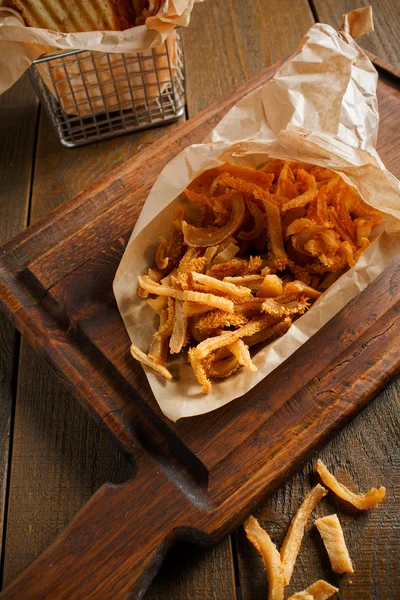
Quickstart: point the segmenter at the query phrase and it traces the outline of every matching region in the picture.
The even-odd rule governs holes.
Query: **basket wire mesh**
[[[74,147],[173,121],[179,118],[185,111],[185,72],[183,48],[181,33],[178,28],[163,45],[143,53],[131,54],[110,54],[80,50],[47,56],[34,61],[29,71],[31,81],[63,146]]]

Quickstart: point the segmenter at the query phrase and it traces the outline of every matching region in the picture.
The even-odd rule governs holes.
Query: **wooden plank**
[[[183,31],[188,87],[187,93],[188,111],[191,116],[225,95],[266,67],[283,58],[295,50],[302,37],[315,22],[307,0],[255,0],[251,3],[241,0],[217,1],[201,3],[195,7],[189,28]]]
[[[18,391],[9,515],[4,573],[5,586],[31,563],[66,525],[75,513],[105,480],[117,482],[125,479],[129,471],[125,461],[111,444],[109,440],[80,407],[75,412],[76,402],[35,352],[22,340],[21,367]],[[173,130],[176,124],[73,150],[62,148],[45,117],[41,119],[31,212],[31,224],[64,201],[92,184],[129,157],[142,150]],[[220,598],[233,599],[234,581],[232,570],[231,546],[228,539],[219,548],[203,554],[197,548],[179,558],[182,565],[189,564],[178,589],[174,589],[174,598],[192,597],[199,591],[204,599],[208,598],[211,589],[220,589]],[[163,590],[178,588],[177,582],[172,582],[168,562],[149,592],[149,598],[156,596]],[[30,473],[26,473],[26,463],[33,465]],[[28,412],[31,420],[25,420]]]
[[[38,108],[36,99],[27,76],[24,76],[18,83],[0,97],[0,138],[2,142],[0,146],[0,188],[2,192],[2,198],[0,202],[0,243],[3,243],[26,226],[28,212],[35,139],[36,121]],[[19,336],[4,315],[0,314],[0,381],[0,540],[2,540],[6,505],[6,489],[8,478],[8,472],[13,406],[15,392],[19,345]],[[0,564],[2,564],[3,545],[0,541]]]
[[[315,372],[308,371],[307,363],[311,354],[315,355],[313,344],[307,344],[290,360],[270,378],[270,388],[275,390],[271,397],[279,400],[278,404],[270,403],[276,410],[265,413],[265,397],[260,389],[255,391],[257,397],[244,400],[229,407],[230,416],[226,418],[240,420],[240,429],[231,422],[232,431],[239,435],[246,431],[255,435],[247,440],[245,435],[240,441],[243,450],[246,441],[248,453],[230,452],[229,460],[224,464],[225,474],[218,461],[218,454],[214,455],[209,466],[215,468],[210,481],[209,497],[221,500],[233,491],[237,491],[229,511],[225,508],[217,529],[212,530],[212,522],[203,522],[202,527],[216,538],[227,528],[237,523],[248,506],[259,498],[265,486],[275,484],[286,475],[305,450],[310,450],[314,439],[320,439],[321,433],[327,434],[344,416],[348,416],[361,404],[369,399],[378,382],[383,383],[379,377],[389,374],[388,367],[396,367],[398,359],[393,342],[397,332],[396,307],[398,290],[396,264],[378,281],[372,285],[339,315],[339,322],[345,323],[345,329],[340,325],[335,326],[334,319],[326,328],[331,340],[339,341],[338,328],[341,328],[341,340],[345,345],[335,347],[335,364],[331,367],[326,353],[319,353]],[[60,284],[61,296],[57,297],[52,289],[53,298],[62,302],[65,311],[76,296],[68,296],[68,278],[64,278]],[[300,378],[291,377],[292,388],[287,391],[288,397],[282,399],[282,387],[277,378],[283,374],[283,380],[289,380],[289,372],[284,369],[296,369],[303,374]],[[336,387],[340,384],[343,394],[332,403],[330,388],[324,388],[330,383],[329,376],[333,369]],[[349,383],[349,373],[340,366],[357,357],[357,376]],[[374,340],[382,340],[385,333],[385,343],[393,351],[382,360],[382,347]],[[296,422],[299,404],[307,409],[306,422]],[[212,415],[208,417],[207,437],[203,437],[203,445],[211,434],[211,425],[220,417]],[[83,271],[82,282],[83,296],[79,296],[80,302],[85,296],[89,281],[87,273]],[[277,425],[267,441],[268,431],[263,431],[261,416],[269,426]],[[279,453],[286,444],[286,453],[290,444],[290,454],[285,458],[283,470]],[[364,323],[359,324],[359,302],[366,308]],[[42,231],[52,240],[51,227],[49,221],[45,227],[42,223]],[[184,127],[183,131],[197,130],[198,125],[195,117],[190,125]],[[246,407],[246,420],[240,419],[238,411],[239,404]],[[84,210],[83,196],[78,200],[71,203]],[[34,317],[41,309],[40,302],[37,308],[28,307]],[[314,345],[325,335],[322,331],[313,338]],[[229,443],[225,440],[219,451],[225,453]],[[165,144],[161,141],[157,149],[162,155]],[[116,371],[122,377],[124,368],[122,364]],[[317,421],[314,411],[320,411],[321,421]],[[213,112],[208,111],[200,117],[204,120]],[[62,222],[62,210],[54,217]],[[76,303],[73,308],[78,314],[80,304]],[[59,345],[65,350],[69,348],[69,343]],[[167,140],[168,145],[176,137],[172,135]],[[123,167],[117,171],[119,178],[124,171]],[[146,162],[146,150],[142,155],[142,162]],[[314,391],[318,391],[318,403],[314,398]],[[259,449],[254,457],[254,442]],[[253,423],[258,424],[258,432],[254,428]],[[62,295],[64,283],[66,294]],[[88,315],[87,322],[94,315]],[[325,348],[330,347],[324,340]],[[245,482],[243,489],[238,486]],[[375,300],[379,293],[379,303]],[[113,380],[118,379],[113,372]],[[320,389],[321,377],[324,381]],[[307,380],[303,371],[307,371]],[[280,405],[285,400],[286,406]],[[90,221],[90,210],[87,216]],[[379,321],[374,323],[379,315]],[[66,334],[60,330],[60,335]],[[309,383],[304,387],[304,381]]]
[[[400,67],[400,41],[398,33],[400,29],[400,14],[398,0],[312,0],[315,10],[315,14],[319,22],[331,24],[335,29],[339,28],[342,22],[343,15],[354,9],[370,5],[373,10],[373,18],[375,31],[370,34],[361,37],[357,39],[357,43],[362,47],[372,52],[382,59],[385,59],[393,65],[398,68]]]
[[[98,427],[79,406],[39,356],[22,339],[16,408],[8,522],[4,562],[4,586],[13,579],[45,548],[59,531],[64,528],[78,509],[105,480],[120,482],[125,479],[129,471],[125,460]],[[49,211],[101,177],[106,172],[149,145],[176,126],[172,125],[72,150],[62,147],[48,122],[46,115],[42,114],[40,122],[30,218],[30,225]],[[20,116],[16,108],[12,131],[24,131],[18,127]],[[9,170],[19,182],[19,163]],[[21,230],[23,223],[18,223],[5,239]],[[21,99],[29,98],[28,90],[21,89]],[[27,471],[26,464],[31,464],[33,468]]]
[[[316,580],[321,578],[340,588],[341,596],[347,600],[358,600],[362,598],[382,598],[394,600],[400,596],[400,582],[397,551],[400,531],[400,503],[398,491],[400,486],[399,457],[400,448],[398,433],[400,425],[400,413],[397,400],[400,389],[398,378],[360,415],[331,441],[318,455],[349,488],[365,491],[373,486],[386,485],[388,497],[376,508],[366,511],[358,511],[330,494],[316,508],[306,527],[306,533],[287,594],[302,590]],[[255,514],[276,544],[280,547],[291,520],[305,495],[319,480],[314,468],[316,460],[312,460],[282,486]],[[343,526],[345,537],[355,569],[354,575],[336,576],[332,571],[318,533],[313,525],[315,518],[336,512]],[[244,532],[240,528],[236,537],[241,588],[243,600],[262,600],[267,594],[265,570],[257,554],[245,538]]]

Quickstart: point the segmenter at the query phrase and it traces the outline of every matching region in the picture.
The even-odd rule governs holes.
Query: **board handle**
[[[182,536],[182,519],[189,526],[192,519],[193,507],[184,495],[152,460],[143,453],[135,479],[120,485],[105,484],[96,492],[49,548],[25,571],[0,594],[1,600],[65,600],[104,600],[117,600],[138,599],[142,597],[159,568],[167,549],[174,540]]]

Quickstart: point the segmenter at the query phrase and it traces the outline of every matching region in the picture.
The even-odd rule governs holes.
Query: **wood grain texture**
[[[234,598],[234,593],[230,585],[227,590],[223,588],[223,577],[227,577],[232,581],[232,565],[230,562],[230,547],[225,541],[224,549],[219,557],[218,550],[212,551],[207,551],[207,554],[202,554],[202,550],[193,550],[193,555],[185,548],[180,554],[180,549],[172,550],[170,556],[166,562],[165,571],[161,573],[154,588],[148,591],[149,598],[221,598],[225,599]],[[195,106],[196,102],[199,102],[199,107],[203,101],[203,106],[209,103],[206,98],[210,91],[206,85],[201,85],[198,94],[194,94],[189,100],[189,106]],[[297,488],[295,484],[294,489],[286,488],[285,496],[290,495],[293,499],[287,512],[285,512],[286,522],[287,524],[291,511],[294,511],[297,505],[296,503],[299,498],[296,496]],[[209,52],[203,56],[199,55],[203,60],[198,60],[198,66],[197,71],[193,71],[196,75],[197,81],[203,76],[202,63],[208,60],[210,64],[214,63],[214,55],[211,60]],[[182,561],[187,561],[183,567],[185,572],[176,580],[171,573],[172,569],[176,569],[176,563],[182,563]],[[214,77],[218,85],[223,82],[226,75],[229,71],[224,69],[223,73],[221,73],[221,82],[217,73],[214,68],[208,75]],[[382,576],[382,569],[374,573],[377,583],[374,588],[374,594],[379,592],[378,586]],[[50,206],[54,206],[57,202],[57,191],[56,189],[53,196],[49,195],[47,200]],[[55,419],[48,425],[58,431],[61,426],[59,422]],[[261,57],[257,51],[254,55],[250,53],[249,65],[251,69],[252,61]],[[64,189],[67,189],[71,182],[65,177],[63,186],[60,187],[59,192],[62,193]],[[44,518],[55,519],[53,509],[48,511]],[[248,47],[253,43],[253,39],[249,40],[249,36],[245,36],[244,44]],[[212,557],[210,562],[205,561],[202,565],[201,557],[208,556]],[[41,480],[48,486],[50,479],[44,475]],[[279,506],[277,503],[277,512],[280,512],[282,504],[279,496]],[[239,69],[234,77],[242,77],[242,70]],[[45,214],[47,208],[44,208],[42,213],[39,205],[39,209],[37,215]],[[16,535],[12,545],[17,548],[18,540]],[[355,586],[351,591],[354,595],[349,598],[357,598],[360,596],[355,595]],[[25,523],[28,523],[30,518],[29,515],[24,515]],[[393,149],[388,145],[387,150],[389,154],[393,153]],[[300,486],[302,489],[301,494],[307,483],[301,482]],[[34,384],[37,390],[37,394],[40,394],[40,388],[38,384]],[[69,450],[68,449],[67,458],[74,449],[68,446]],[[22,500],[22,494],[15,496],[15,498],[20,501]],[[393,523],[390,513],[387,518],[392,525]],[[275,15],[279,15],[279,5],[277,5]],[[286,31],[283,25],[281,30],[284,37]],[[218,569],[222,570],[221,576],[216,575]],[[366,597],[372,597],[381,598],[381,595],[365,596]],[[380,550],[378,555],[381,562],[382,551]],[[389,414],[392,415],[393,407],[391,405]],[[36,494],[37,499],[41,496],[38,490]],[[308,566],[307,563],[303,571],[306,572]],[[61,454],[58,459],[63,460],[63,455]],[[198,560],[200,565],[192,564]],[[57,388],[54,397],[58,397]],[[390,571],[390,575],[395,572],[394,569]],[[304,578],[305,584],[310,583]],[[198,8],[204,10],[201,4]],[[49,184],[52,184],[48,174]],[[22,468],[20,468],[20,473],[22,477]],[[277,21],[283,24],[284,20]],[[54,168],[57,168],[57,163],[55,163]],[[199,36],[196,36],[195,44]],[[54,527],[54,533],[58,530]],[[26,562],[29,562],[29,559],[25,558]],[[366,442],[370,441],[368,436]],[[318,573],[315,568],[313,572]],[[226,64],[229,66],[229,59]],[[220,11],[224,8],[220,6]],[[241,8],[237,6],[237,11]],[[246,65],[246,60],[242,63]],[[38,368],[34,364],[34,369]],[[390,591],[390,586],[386,588]],[[253,38],[258,39],[257,35]],[[297,23],[296,19],[293,25]],[[223,89],[229,90],[229,87]],[[58,432],[54,435],[60,435]],[[64,447],[67,446],[64,441]],[[249,599],[254,596],[248,596]],[[389,598],[396,596],[387,596]],[[254,10],[252,6],[250,10]],[[193,87],[196,82],[194,80]],[[394,557],[388,557],[388,559],[393,558]],[[239,27],[242,25],[239,22]],[[82,158],[85,158],[83,153]],[[49,533],[49,538],[52,536]],[[217,560],[214,559],[217,555]],[[78,185],[77,190],[80,189]],[[312,557],[309,559],[312,561]],[[300,589],[300,585],[297,589]],[[368,588],[362,588],[363,590]],[[263,39],[268,39],[268,37]],[[371,426],[376,426],[376,424]],[[187,41],[186,48],[188,43]]]
[[[163,535],[169,541],[185,530],[196,541],[217,541],[238,525],[247,512],[269,491],[280,483],[318,443],[365,404],[400,366],[397,345],[400,324],[399,311],[400,286],[398,259],[384,273],[269,377],[267,395],[262,385],[221,411],[195,420],[197,425],[174,426],[160,419],[151,404],[146,409],[144,376],[139,368],[137,379],[132,364],[127,364],[116,336],[122,325],[111,316],[117,312],[104,294],[110,289],[109,268],[115,266],[118,253],[110,261],[110,243],[104,236],[104,248],[54,284],[42,300],[16,311],[15,322],[54,365],[77,396],[97,413],[121,441],[133,443],[139,438],[155,461],[129,485],[114,489],[116,497],[125,511],[130,490],[146,488],[152,503],[141,511],[141,528],[135,530],[142,542],[130,547],[126,556],[125,532],[136,523],[136,513],[114,522],[116,535],[107,540],[109,510],[115,521],[115,506],[105,502],[110,490],[104,487],[53,546],[18,580],[6,591],[4,597],[17,598],[29,587],[31,598],[38,598],[44,589],[51,590],[54,598],[63,598],[67,592],[75,594],[82,572],[92,566],[94,549],[111,555],[106,569],[84,575],[84,589],[91,594],[109,590],[110,581],[115,583],[114,598],[128,598],[133,588],[140,595],[163,551]],[[7,271],[7,257],[26,257],[26,270],[30,269],[29,248],[33,251],[36,277],[47,277],[46,282],[59,279],[58,262],[56,276],[51,271],[51,245],[60,244],[68,233],[60,229],[64,213],[85,214],[93,230],[120,204],[131,202],[130,218],[134,219],[133,204],[139,197],[129,197],[130,186],[145,193],[138,181],[152,173],[144,152],[135,162],[136,169],[122,167],[47,219],[30,232],[7,245],[3,272]],[[168,138],[169,151],[175,152],[181,141],[202,134],[220,109],[219,105],[194,119]],[[79,539],[79,531],[86,531],[94,521],[104,523],[91,554]],[[110,205],[110,209],[97,214],[99,207],[94,200],[97,189],[115,194],[112,202],[99,195],[99,201]],[[105,408],[103,391],[109,402],[119,400],[111,414],[102,412]],[[153,489],[145,475],[155,470],[157,474]],[[86,244],[88,229],[86,222],[78,220]],[[93,353],[97,367],[94,372],[86,355]],[[156,151],[167,160],[162,139]],[[122,577],[122,566],[132,574],[129,582]],[[72,559],[75,543],[79,549],[79,563]],[[40,250],[48,267],[41,271]],[[135,402],[127,402],[128,390],[131,396],[137,391]],[[43,574],[51,565],[56,566],[46,579]],[[149,569],[141,580],[140,565]],[[62,324],[69,314],[72,319],[69,327]],[[97,292],[97,303],[90,302],[90,295]],[[197,468],[201,466],[206,477],[203,481]],[[37,245],[29,242],[33,230]],[[11,288],[18,294],[20,283]],[[110,336],[103,333],[111,325]],[[79,228],[71,234],[77,239]],[[144,527],[149,533],[149,540],[144,535]],[[62,267],[68,271],[68,260]],[[120,211],[120,219],[128,213]]]
[[[400,479],[399,466],[399,441],[398,432],[400,425],[399,396],[399,380],[397,379],[372,402],[370,406],[320,451],[318,455],[346,485],[355,490],[365,491],[371,487],[386,486],[387,496],[379,507],[366,511],[358,511],[336,497],[331,493],[317,506],[307,524],[306,532],[288,591],[288,595],[305,588],[320,577],[340,588],[341,597],[347,600],[369,599],[374,600],[394,600],[400,597],[400,574],[399,537],[400,521],[398,508]],[[319,480],[315,470],[315,460],[311,460],[291,478],[256,511],[255,515],[279,548],[291,521],[305,495]],[[320,537],[313,524],[316,518],[336,512],[342,524],[346,541],[355,569],[354,575],[336,576],[332,571]],[[259,557],[246,539],[243,530],[239,529],[236,536],[239,570],[243,600],[260,600],[266,598],[267,586],[264,568]]]
[[[36,353],[23,340],[15,428],[9,514],[5,552],[4,582],[5,586],[30,564],[68,523],[76,512],[104,481],[120,482],[126,479],[130,470],[125,460],[111,444],[108,438],[80,407],[76,410],[76,402]],[[70,151],[62,148],[44,115],[40,124],[34,183],[32,193],[31,224],[64,201],[89,186],[129,157],[141,151],[172,131],[178,123]],[[194,561],[192,556],[200,556],[197,549],[181,559],[183,571],[186,561],[188,565],[180,590],[174,589],[177,600],[200,593],[199,598],[208,598],[210,589],[225,590],[227,600],[234,592],[233,578],[228,576],[231,570],[225,566],[232,563],[230,543],[228,539],[220,546]],[[169,570],[168,564],[152,587],[150,598],[166,588]],[[26,463],[32,464],[32,469],[26,473]]]
[[[187,69],[187,96],[188,112],[190,117],[225,95],[266,67],[283,58],[295,50],[302,37],[313,24],[314,20],[307,0],[255,0],[251,2],[240,0],[215,0],[195,6],[189,29],[183,31]]]
[[[28,211],[35,142],[36,121],[38,109],[37,101],[26,76],[0,98],[0,138],[2,142],[0,146],[0,189],[2,193],[0,201],[0,243],[3,243],[26,226]],[[4,315],[0,313],[0,479],[0,539],[2,539],[5,513],[6,489],[8,478],[8,470],[13,406],[17,372],[19,336]],[[0,544],[0,564],[2,564],[2,544]]]
[[[354,9],[367,6],[372,6],[375,31],[357,39],[357,43],[362,47],[372,52],[381,58],[386,60],[398,68],[400,67],[400,40],[398,32],[400,31],[400,14],[399,5],[397,0],[312,0],[315,9],[315,13],[319,22],[330,24],[337,29],[342,23],[343,15]]]

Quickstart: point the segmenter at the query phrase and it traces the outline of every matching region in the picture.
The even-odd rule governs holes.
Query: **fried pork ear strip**
[[[298,314],[302,314],[306,311],[309,306],[308,302],[303,296],[299,300],[295,300],[285,303],[281,303],[277,301],[277,299],[268,298],[263,301],[262,306],[262,311],[270,315],[282,317],[294,315]]]
[[[378,489],[372,488],[364,494],[354,493],[338,481],[334,475],[330,472],[322,461],[318,458],[316,466],[316,469],[325,485],[333,491],[336,495],[350,503],[360,510],[365,510],[373,507],[380,503],[385,496],[386,492],[386,487],[381,487]]]
[[[200,360],[204,358],[211,353],[221,348],[231,344],[244,337],[252,335],[270,326],[271,321],[268,315],[267,316],[257,317],[253,319],[248,323],[235,331],[231,331],[212,338],[209,338],[200,343],[197,347],[193,349]]]
[[[301,281],[296,280],[285,285],[285,293],[294,293],[301,294],[310,298],[314,299],[318,298],[322,293],[307,285]]]
[[[180,352],[183,346],[185,346],[187,339],[187,318],[184,313],[183,301],[179,300],[176,300],[175,305],[175,314],[172,334],[170,340],[169,345],[171,354],[176,354]]]
[[[232,209],[230,217],[227,223],[222,227],[213,231],[209,228],[197,228],[189,224],[185,221],[182,222],[182,227],[185,243],[191,247],[203,247],[203,248],[219,244],[226,238],[236,231],[241,224],[245,214],[245,205],[242,196],[234,195],[231,202]]]
[[[309,517],[317,504],[328,492],[324,487],[318,484],[308,493],[300,507],[298,509],[291,523],[282,545],[280,554],[284,573],[285,585],[289,585],[295,563],[304,534],[305,525]]]
[[[304,590],[296,593],[288,598],[288,600],[327,600],[336,593],[340,590],[327,582],[323,580],[319,580],[314,583]]]
[[[175,289],[171,287],[161,285],[151,281],[147,276],[138,276],[139,283],[142,288],[151,293],[161,296],[168,296],[180,300],[186,300],[208,305],[215,308],[219,308],[227,312],[234,313],[234,305],[232,301],[222,297],[207,293],[188,290],[183,291]]]
[[[282,321],[263,330],[255,333],[249,336],[244,336],[243,341],[250,347],[259,343],[264,342],[267,340],[271,340],[271,338],[276,338],[282,336],[289,328],[293,320],[287,317]]]
[[[236,358],[239,364],[244,366],[248,369],[253,372],[257,372],[257,368],[252,362],[248,346],[241,339],[228,346],[228,348]]]
[[[333,571],[340,574],[347,573],[353,573],[354,571],[352,564],[344,538],[343,531],[336,513],[319,519],[315,521],[315,524],[318,529],[323,541],[328,554]]]
[[[286,212],[291,209],[305,206],[316,198],[318,190],[316,182],[314,176],[299,168],[297,172],[297,177],[300,182],[305,184],[308,189],[302,194],[292,199],[282,205],[282,212]]]
[[[244,524],[246,535],[249,540],[260,554],[265,566],[267,574],[269,587],[268,600],[283,600],[284,596],[284,579],[280,557],[278,550],[265,530],[261,528],[257,520],[251,515]]]
[[[155,257],[157,268],[161,270],[166,269],[168,265],[169,260],[166,256],[167,246],[168,248],[168,243],[164,236],[160,238],[160,243],[156,252],[156,257]]]
[[[267,225],[266,220],[264,215],[257,205],[254,202],[248,201],[247,206],[254,220],[254,226],[252,230],[247,232],[241,231],[237,236],[242,240],[253,240],[260,235],[263,231],[267,229]]]
[[[251,290],[245,287],[239,286],[205,275],[199,273],[193,272],[192,277],[194,281],[204,285],[207,288],[213,290],[218,290],[222,292],[226,292],[227,294],[241,298],[246,298],[251,297]]]
[[[169,380],[171,380],[172,376],[170,372],[163,366],[154,361],[154,360],[143,352],[136,346],[133,343],[130,348],[130,352],[133,358],[155,370],[164,377]]]

